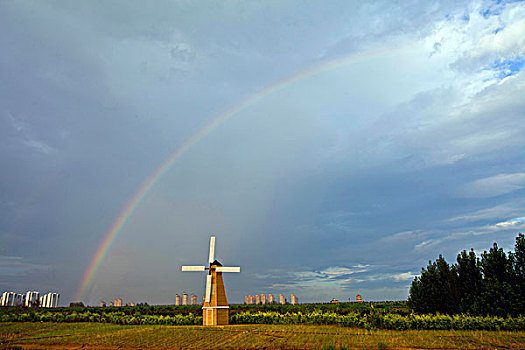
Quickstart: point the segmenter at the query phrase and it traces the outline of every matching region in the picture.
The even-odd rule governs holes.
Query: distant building
[[[191,294],[191,298],[190,301],[191,305],[198,305],[198,299],[196,295],[195,294]]]
[[[244,304],[249,305],[255,304],[258,305],[265,305],[278,303],[273,294],[257,294],[255,295],[245,295]],[[287,299],[281,294],[279,294],[279,303],[281,304],[285,304],[287,303]],[[297,297],[296,300],[298,301]]]
[[[39,298],[40,303],[40,307],[49,308],[53,308],[58,306],[59,296],[60,296],[58,293],[50,292]]]
[[[27,292],[26,292],[24,304],[27,307],[38,307],[39,305],[39,299],[40,293],[35,291],[29,291]]]
[[[100,307],[106,307],[106,302],[104,301],[100,301]]]
[[[70,307],[83,307],[85,306],[82,301],[78,301],[80,302],[70,302],[69,308]]]
[[[114,302],[112,301],[111,301],[109,306],[112,307],[114,306]]]
[[[2,296],[0,300],[0,306],[11,306],[9,305],[8,304],[9,293],[11,292],[4,292],[2,295]]]
[[[337,300],[334,298],[329,302],[333,304],[338,304],[339,303],[338,300]]]
[[[268,297],[268,303],[270,304],[274,304],[275,302],[273,294],[269,294]]]
[[[291,295],[291,304],[294,305],[298,304],[298,299],[296,295],[292,294]]]
[[[22,306],[24,303],[24,294],[14,293],[14,306]]]
[[[360,294],[357,294],[356,299],[357,302],[361,303],[362,302],[362,298]]]
[[[188,295],[186,292],[183,292],[183,305],[187,305],[189,304]]]
[[[126,306],[131,306],[131,307],[135,306],[135,303],[133,302],[129,302],[131,303],[127,303]]]
[[[113,306],[118,307],[124,306],[123,302],[121,298],[116,298],[113,303]]]
[[[175,304],[176,306],[180,306],[181,304],[181,299],[180,295],[176,294],[175,299]]]
[[[249,305],[257,303],[256,302],[256,297],[253,295],[246,295],[245,298],[245,304]]]
[[[23,305],[24,295],[13,292],[4,292],[0,301],[0,306],[19,306]]]

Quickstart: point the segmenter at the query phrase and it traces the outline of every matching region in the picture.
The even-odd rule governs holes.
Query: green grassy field
[[[483,331],[401,331],[369,330],[329,326],[285,325],[236,325],[221,327],[181,326],[125,326],[110,324],[86,323],[1,323],[0,328],[0,349],[122,349],[126,348],[137,349],[267,349],[428,349],[525,349],[525,332]]]

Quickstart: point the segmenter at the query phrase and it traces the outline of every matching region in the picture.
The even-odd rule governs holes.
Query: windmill
[[[203,325],[207,326],[218,325],[227,325],[229,318],[229,308],[228,304],[222,276],[222,272],[240,272],[240,267],[226,267],[214,258],[215,244],[215,237],[211,236],[210,240],[209,261],[209,267],[203,266],[182,266],[182,271],[203,271],[208,270],[206,284],[205,297],[203,307]]]

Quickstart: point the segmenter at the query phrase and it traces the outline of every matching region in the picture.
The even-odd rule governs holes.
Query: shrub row
[[[69,314],[55,313],[49,312],[41,313],[31,312],[17,314],[13,313],[0,315],[0,322],[85,322],[108,323],[127,325],[202,325],[203,320],[202,316],[198,316],[193,314],[168,316],[160,315],[142,315],[138,314],[132,315],[128,315],[122,312],[96,313],[87,312],[79,313],[73,312]]]
[[[284,314],[271,311],[259,312],[243,312],[230,315],[230,324],[308,324],[337,325],[349,327],[372,329],[407,330],[525,330],[525,316],[509,317],[454,315],[420,315],[416,314],[404,315],[378,312],[369,314],[351,313],[343,315],[332,312],[288,313]],[[202,325],[202,317],[191,313],[184,315],[157,315],[127,314],[123,312],[72,312],[67,314],[47,311],[43,312],[30,310],[24,313],[8,313],[0,315],[0,322],[86,322],[109,323],[127,325]]]
[[[373,307],[367,302],[360,303],[354,302],[342,302],[338,304],[324,303],[314,303],[293,305],[289,304],[284,305],[276,304],[256,305],[234,304],[230,304],[230,314],[261,311],[266,312],[272,311],[284,314],[289,313],[294,313],[331,312],[344,315],[350,313],[359,313],[384,312],[408,315],[410,312],[406,305],[406,301],[383,301],[381,302],[373,302]],[[32,311],[41,313],[45,312],[60,313],[67,314],[84,312],[99,313],[122,312],[128,315],[140,314],[143,315],[167,315],[172,316],[180,314],[185,315],[190,313],[199,314],[202,312],[202,305],[188,305],[184,306],[166,305],[141,305],[139,306],[109,307],[67,307],[31,309],[23,307],[0,307],[0,316],[5,313],[25,313]]]
[[[350,313],[346,315],[341,315],[334,313],[292,313],[282,314],[271,312],[258,312],[254,313],[241,313],[230,316],[230,323],[235,324],[320,324],[371,329],[375,328],[393,330],[507,330],[511,331],[520,330],[525,330],[525,316],[502,318],[504,317],[456,315],[419,315],[415,314],[407,315],[375,313],[367,314]]]

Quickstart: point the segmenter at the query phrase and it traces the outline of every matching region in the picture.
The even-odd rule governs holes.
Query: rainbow
[[[268,96],[281,90],[292,83],[313,75],[349,64],[381,56],[399,50],[399,46],[396,50],[390,48],[378,51],[374,51],[345,57],[331,61],[325,64],[312,67],[263,90],[223,113],[200,130],[189,139],[172,154],[152,173],[148,177],[134,195],[127,203],[114,222],[102,241],[86,270],[75,296],[75,300],[82,300],[91,284],[98,269],[108,252],[119,232],[142,201],[148,194],[159,180],[168,172],[175,162],[195,144],[223,123],[248,107]]]

